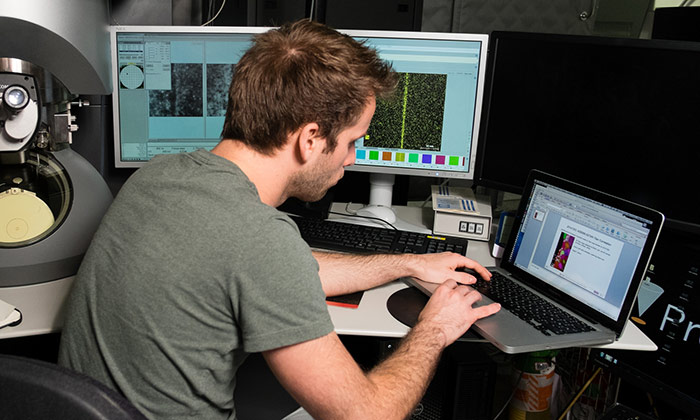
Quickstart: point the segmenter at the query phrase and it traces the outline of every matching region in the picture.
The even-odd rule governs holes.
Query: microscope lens
[[[26,90],[20,86],[12,86],[7,88],[4,95],[7,106],[14,110],[18,110],[23,108],[28,102],[28,96]]]

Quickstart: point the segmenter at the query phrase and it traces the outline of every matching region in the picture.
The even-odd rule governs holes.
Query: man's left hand
[[[415,277],[421,280],[434,283],[442,283],[449,279],[453,279],[462,284],[472,284],[476,282],[475,276],[464,270],[471,270],[486,280],[490,280],[491,274],[487,269],[477,262],[461,255],[450,252],[414,255],[418,260],[418,265]]]

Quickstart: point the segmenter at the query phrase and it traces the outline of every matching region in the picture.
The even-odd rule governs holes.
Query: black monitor
[[[700,228],[700,213],[689,203],[695,200],[688,192],[700,177],[698,129],[698,110],[700,106],[700,43],[659,40],[624,39],[565,35],[507,32],[494,32],[490,39],[485,92],[475,180],[475,184],[506,191],[520,192],[532,167],[567,178],[659,210],[667,216],[667,226],[695,229]]]
[[[696,360],[700,345],[700,236],[666,230],[661,236],[652,259],[647,278],[643,281],[631,319],[658,347],[658,351],[617,351],[606,349],[591,349],[592,358],[622,380],[618,392],[618,401],[660,419],[694,419],[700,412],[700,388],[696,382],[700,374],[700,365]]]
[[[655,39],[665,39],[694,41],[700,41],[700,8],[692,7],[664,7],[654,9],[654,17],[651,37]]]
[[[423,0],[355,0],[351,1],[343,0],[315,0],[315,6],[314,16],[318,21],[335,28],[350,29],[377,30],[410,31],[421,31],[422,23]]]

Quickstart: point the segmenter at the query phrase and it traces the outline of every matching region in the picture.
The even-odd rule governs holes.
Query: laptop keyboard
[[[516,283],[499,273],[493,273],[491,280],[487,281],[477,277],[477,282],[470,286],[484,295],[499,303],[505,308],[546,335],[561,335],[592,331],[593,328]]]

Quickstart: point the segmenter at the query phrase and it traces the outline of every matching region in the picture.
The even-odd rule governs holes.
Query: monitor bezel
[[[469,157],[469,166],[467,171],[455,171],[418,168],[391,167],[356,164],[346,167],[346,170],[352,171],[394,175],[420,176],[438,178],[448,178],[468,180],[473,180],[475,176],[476,160],[479,138],[481,131],[480,126],[485,84],[486,67],[489,38],[489,34],[463,33],[450,33],[403,31],[347,30],[339,29],[339,31],[356,38],[394,38],[460,41],[481,42],[479,54],[477,74],[476,99],[474,110],[474,119],[472,127],[472,137]]]
[[[548,42],[560,44],[599,46],[618,48],[622,50],[630,48],[652,50],[686,51],[696,53],[700,52],[700,43],[695,42],[658,39],[619,38],[563,34],[533,33],[514,31],[493,31],[490,36],[486,69],[486,83],[483,103],[481,129],[478,147],[477,159],[473,184],[484,188],[520,194],[525,184],[527,172],[532,166],[523,172],[520,183],[514,183],[512,178],[507,180],[499,170],[498,156],[504,150],[496,149],[493,142],[494,136],[488,129],[496,124],[493,114],[491,105],[494,100],[492,92],[494,84],[500,83],[496,73],[499,68],[499,48],[502,42],[507,42],[513,40],[537,42],[541,43]],[[671,229],[681,231],[692,231],[700,235],[700,224],[693,220],[682,220],[667,212],[662,208],[658,208],[667,215],[664,229]],[[546,167],[537,167],[541,170],[552,171]],[[604,189],[604,187],[596,184],[595,188]],[[629,198],[624,195],[617,193],[624,198]],[[520,138],[515,141],[524,141]]]
[[[660,212],[627,200],[570,180],[562,178],[556,175],[534,169],[529,172],[523,191],[523,195],[520,201],[500,266],[510,272],[518,275],[520,280],[525,284],[555,300],[564,302],[580,314],[584,314],[593,321],[616,332],[618,338],[625,328],[640,287],[665,221],[665,216]],[[641,248],[639,258],[626,294],[620,305],[620,311],[615,318],[599,313],[594,315],[588,312],[586,305],[576,298],[561,291],[552,285],[541,282],[531,274],[515,264],[513,259],[519,246],[519,230],[526,216],[525,211],[530,204],[529,198],[537,185],[544,185],[566,190],[585,199],[600,203],[622,214],[633,215],[636,221],[648,223],[645,227],[649,230],[645,244]]]
[[[499,172],[490,168],[488,174],[485,173],[484,162],[489,135],[488,130],[491,121],[491,111],[492,91],[498,63],[498,51],[500,41],[519,40],[540,42],[563,43],[606,46],[620,48],[660,49],[699,51],[700,43],[660,39],[621,38],[597,36],[567,34],[537,33],[499,30],[491,32],[488,47],[488,52],[485,70],[485,91],[482,105],[480,141],[478,148],[478,159],[474,181],[475,185],[507,192],[520,193],[524,187],[527,177],[527,171],[522,178],[520,184],[514,184],[500,179],[493,179],[492,174]]]
[[[448,33],[382,30],[349,30],[339,29],[340,32],[356,38],[395,38],[481,42],[478,61],[476,93],[471,145],[468,157],[469,163],[467,171],[454,171],[417,168],[387,167],[368,165],[354,165],[345,168],[352,171],[389,174],[463,179],[470,180],[474,179],[479,136],[480,132],[481,114],[484,92],[489,34],[479,34]],[[254,35],[262,33],[275,28],[258,26],[213,27],[114,25],[110,27],[110,51],[112,63],[112,76],[114,81],[118,80],[119,72],[117,44],[117,35],[123,33],[205,34],[247,34]],[[145,165],[147,161],[122,160],[119,101],[121,96],[116,82],[112,95],[112,106],[114,137],[114,163],[116,168],[138,168]]]
[[[114,143],[114,163],[116,168],[140,168],[149,161],[138,161],[122,160],[121,141],[119,99],[120,101],[118,84],[119,78],[119,66],[117,46],[117,35],[123,33],[149,33],[180,34],[200,34],[204,35],[215,34],[248,34],[252,36],[268,31],[272,27],[252,26],[230,26],[226,27],[218,26],[168,26],[146,25],[142,26],[136,25],[114,25],[110,27],[110,48],[112,80],[114,79],[112,95],[112,104]]]

